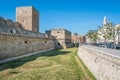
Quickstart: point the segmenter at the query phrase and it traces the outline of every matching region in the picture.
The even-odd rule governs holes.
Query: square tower
[[[39,13],[36,9],[31,6],[26,6],[28,7],[17,7],[16,10],[16,21],[20,23],[26,30],[34,31],[35,32],[39,32]]]

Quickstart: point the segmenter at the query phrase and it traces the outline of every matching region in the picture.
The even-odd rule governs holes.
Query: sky
[[[0,3],[0,17],[4,17],[4,18],[13,20],[14,21],[16,20],[15,15],[16,11],[16,7],[25,6],[32,6],[38,10],[40,14],[39,19],[40,19],[39,24],[39,32],[45,33],[43,32],[46,30],[64,28],[72,32],[73,33],[77,33],[80,35],[85,35],[89,30],[93,30],[98,29],[98,26],[102,26],[103,22],[104,15],[105,17],[106,15],[108,23],[109,22],[113,22],[115,24],[113,25],[120,24],[120,0],[1,0]]]

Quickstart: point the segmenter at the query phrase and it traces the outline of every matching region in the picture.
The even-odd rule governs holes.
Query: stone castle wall
[[[39,13],[35,8],[31,6],[26,6],[28,7],[17,7],[16,10],[16,21],[20,23],[26,30],[34,31],[35,32],[39,32]]]
[[[34,52],[49,50],[54,48],[54,43],[53,38],[54,37],[50,36],[45,35],[47,34],[39,33],[39,13],[36,9],[31,6],[26,6],[28,7],[17,7],[16,10],[16,21],[18,22],[15,22],[9,19],[5,19],[1,17],[0,18],[0,60],[7,59],[7,58],[16,57],[21,55],[28,54]]]
[[[12,20],[2,18],[1,16],[0,19],[0,60],[6,59],[9,58],[18,56],[31,53],[34,52],[50,49],[54,48],[54,44],[53,39],[51,36],[48,36],[42,33],[35,32],[28,30],[24,29],[21,24],[17,22],[13,22]]]
[[[35,36],[38,37],[43,37],[44,39],[45,35],[45,34],[31,31],[29,30],[24,29],[20,23],[18,22],[14,22],[11,20],[2,18],[1,16],[0,19],[0,32],[10,33],[11,35],[11,33],[16,34],[27,35],[35,37]]]
[[[34,52],[45,50],[54,48],[54,44],[53,40],[49,38],[35,37],[30,36],[26,35],[17,34],[13,34],[0,32],[0,60],[6,59],[9,58],[18,56]]]
[[[2,17],[0,17],[0,25],[2,26],[6,25],[5,26],[15,27],[19,27],[21,25],[17,22],[13,22],[13,21],[9,19],[5,19]]]
[[[85,47],[80,47],[78,51],[78,55],[82,60],[84,63],[94,75],[95,76],[97,80],[120,80],[120,58],[105,54],[105,53],[100,52],[90,49],[89,49]]]
[[[48,36],[51,35],[54,37],[54,43],[57,49],[58,48],[65,48],[72,47],[71,38],[71,32],[64,29],[54,29],[50,30],[47,30],[46,33]]]

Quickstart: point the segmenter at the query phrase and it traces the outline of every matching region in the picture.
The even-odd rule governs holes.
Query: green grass
[[[79,66],[75,60],[76,52],[77,52],[77,48],[70,48],[68,49],[63,49],[59,50],[57,49],[46,52],[31,56],[23,58],[9,62],[2,64],[0,64],[0,80],[80,80],[84,79],[85,76],[84,75],[82,71]]]
[[[79,58],[80,61],[83,66],[88,74],[92,80],[96,80],[95,76],[93,75],[85,65],[81,59]]]

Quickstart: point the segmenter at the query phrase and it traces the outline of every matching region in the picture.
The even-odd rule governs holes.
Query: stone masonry
[[[31,6],[27,6],[29,7],[18,7],[16,10],[16,15],[17,19],[16,19],[17,21],[15,22],[9,19],[5,19],[1,17],[0,18],[0,60],[9,59],[7,58],[15,57],[31,53],[45,50],[52,49],[54,48],[54,43],[53,38],[52,36],[48,36],[42,33],[37,32],[39,31],[39,12]]]
[[[64,48],[71,47],[72,46],[71,39],[71,32],[67,30],[63,29],[54,29],[50,30],[47,30],[46,33],[48,36],[53,36],[54,37],[54,41],[55,47],[60,48]]]
[[[17,7],[16,10],[16,21],[20,23],[26,30],[30,30],[35,32],[39,32],[39,13],[36,9],[31,6],[26,6],[28,7]]]
[[[117,51],[113,52],[110,50],[111,51],[113,55],[110,55],[110,52],[104,52],[103,50],[101,51],[95,49],[94,50],[92,46],[84,45],[85,46],[80,46],[78,50],[78,55],[82,60],[84,63],[92,73],[93,73],[97,80],[120,80],[120,57],[114,55],[116,54],[115,52]]]

